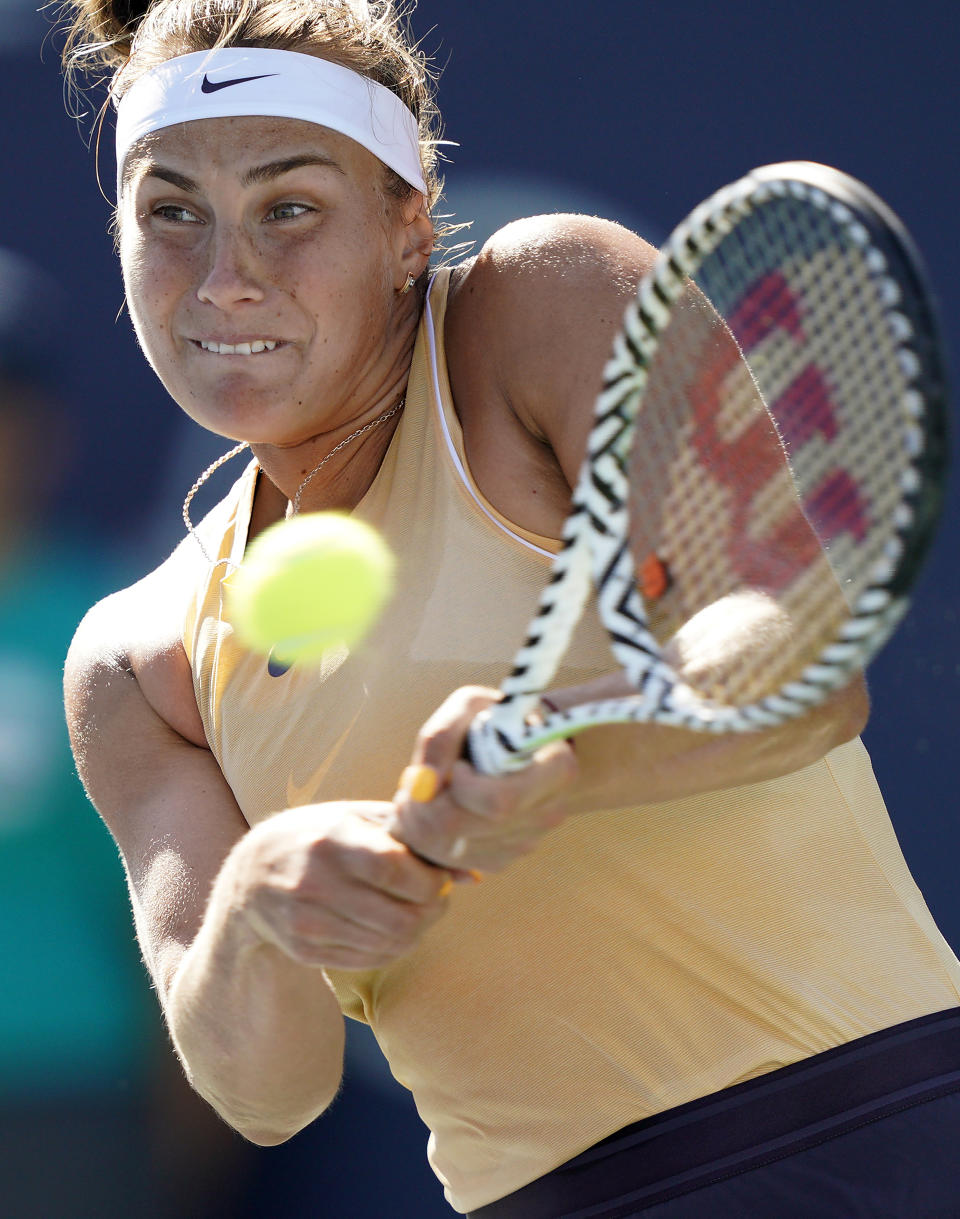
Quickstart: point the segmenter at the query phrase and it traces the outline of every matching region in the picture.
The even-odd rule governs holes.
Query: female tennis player
[[[252,450],[241,478],[159,569],[93,608],[78,631],[65,672],[68,716],[80,775],[123,852],[140,940],[176,1047],[193,1086],[245,1137],[265,1145],[287,1140],[329,1105],[340,1086],[345,1016],[367,1021],[431,1130],[428,1153],[453,1209],[479,1217],[947,1215],[960,1195],[960,970],[908,874],[858,734],[867,714],[861,682],[789,725],[729,739],[641,725],[599,729],[544,748],[522,772],[482,777],[460,759],[468,723],[504,674],[556,550],[604,362],[626,300],[653,257],[649,245],[611,223],[564,215],[511,224],[465,263],[435,271],[436,134],[426,66],[389,5],[298,0],[79,0],[71,49],[72,68],[107,65],[117,106],[119,250],[130,313],[146,357],[178,405],[202,425]],[[237,646],[221,592],[248,541],[291,509],[345,509],[381,529],[398,556],[398,593],[365,648],[333,650],[319,669],[278,666]],[[561,672],[560,705],[617,685],[599,627],[583,624]],[[717,665],[782,622],[732,621],[723,650],[690,663]]]

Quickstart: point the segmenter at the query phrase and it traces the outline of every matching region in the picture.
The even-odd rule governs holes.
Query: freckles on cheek
[[[164,314],[162,294],[158,293],[155,287],[149,288],[145,285],[140,285],[137,289],[131,305],[131,312],[139,330],[154,334],[163,334],[167,329],[167,323]]]
[[[163,295],[154,284],[151,288],[141,282],[134,287],[128,284],[128,301],[130,316],[140,348],[151,366],[164,382],[170,366],[172,327]]]

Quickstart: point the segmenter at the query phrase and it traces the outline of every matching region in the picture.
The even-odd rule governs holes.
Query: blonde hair
[[[428,188],[428,206],[432,208],[441,194],[442,182],[438,174],[439,115],[434,100],[434,78],[427,58],[410,37],[407,22],[412,3],[400,9],[389,0],[200,0],[67,0],[66,9],[71,15],[63,57],[68,85],[76,87],[80,75],[107,74],[111,96],[118,99],[140,76],[166,60],[194,52],[233,46],[254,46],[312,54],[351,69],[387,87],[411,110],[418,122],[421,165]],[[414,190],[393,171],[384,167],[388,193],[402,200]]]

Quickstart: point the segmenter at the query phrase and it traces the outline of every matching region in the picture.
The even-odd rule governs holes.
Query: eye
[[[284,221],[296,219],[303,215],[316,210],[303,204],[290,201],[285,201],[273,205],[266,214],[268,220],[275,221]]]
[[[162,220],[175,224],[195,224],[204,223],[198,216],[183,205],[171,204],[161,204],[152,209],[152,215]]]

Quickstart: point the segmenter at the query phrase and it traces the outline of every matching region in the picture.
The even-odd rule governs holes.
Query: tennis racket
[[[708,198],[674,231],[632,301],[608,362],[584,461],[552,575],[498,702],[472,724],[467,748],[474,765],[487,774],[516,769],[541,745],[598,724],[650,721],[713,732],[750,731],[803,715],[863,668],[900,622],[940,513],[947,465],[946,383],[934,312],[913,242],[887,206],[859,181],[826,166],[799,162],[762,167]],[[592,592],[615,656],[635,694],[548,713],[541,703]],[[735,647],[728,642],[734,622],[743,636]]]

